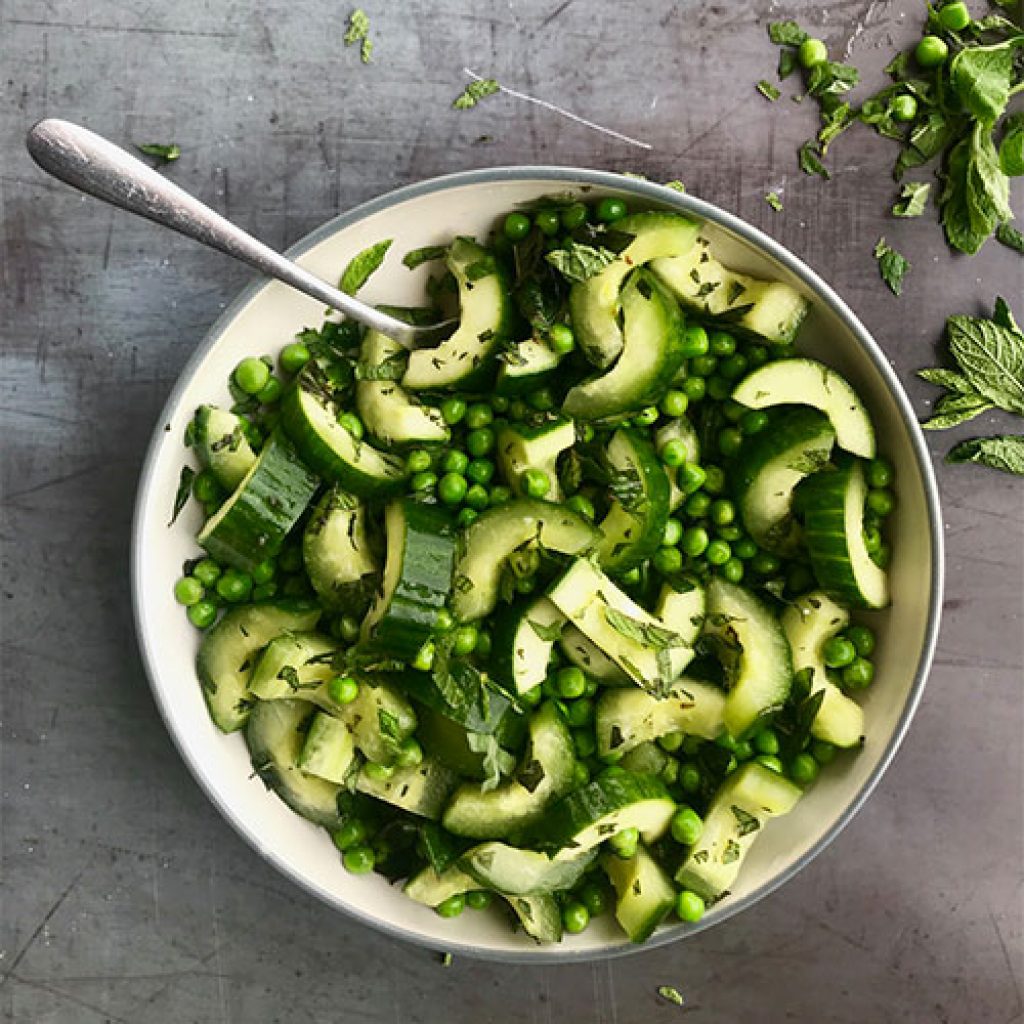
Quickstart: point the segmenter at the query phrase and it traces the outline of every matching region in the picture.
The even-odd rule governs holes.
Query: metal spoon
[[[411,349],[433,344],[450,331],[453,321],[415,327],[386,314],[334,288],[242,230],[140,160],[104,138],[80,126],[60,119],[43,119],[28,132],[26,143],[30,155],[43,170],[81,191],[163,225],[251,265],[255,269],[301,291]]]

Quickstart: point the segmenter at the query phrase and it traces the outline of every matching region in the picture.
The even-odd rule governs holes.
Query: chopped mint
[[[875,246],[874,255],[878,263],[879,271],[882,278],[894,295],[901,295],[903,279],[910,267],[909,262],[899,253],[887,244],[883,236]]]
[[[925,210],[930,190],[930,184],[925,182],[907,182],[901,187],[900,197],[892,208],[892,214],[897,217],[904,218],[912,218],[920,216]]]
[[[676,988],[664,984],[657,989],[658,995],[665,1000],[678,1006],[684,1006],[684,999],[682,995]]]
[[[767,80],[762,79],[757,84],[756,89],[767,99],[773,102],[777,100],[781,94],[779,89]]]
[[[765,195],[765,200],[771,208],[777,212],[782,212],[784,208],[781,200],[777,192],[771,191]]]
[[[480,99],[496,93],[500,90],[500,84],[494,79],[479,79],[469,83],[458,97],[452,103],[453,108],[462,110],[475,107]]]
[[[181,150],[179,145],[175,143],[165,144],[149,143],[151,144],[138,144],[136,148],[145,155],[155,158],[162,163],[168,163],[177,160],[181,154]]]

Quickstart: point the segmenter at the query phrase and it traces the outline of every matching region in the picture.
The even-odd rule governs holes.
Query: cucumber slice
[[[604,571],[615,574],[625,573],[650,558],[661,544],[669,512],[669,483],[654,447],[636,431],[621,427],[612,436],[606,450],[607,461],[613,474],[612,502],[599,528],[603,536],[595,551]]]
[[[291,388],[287,389],[281,403],[281,423],[307,464],[326,480],[339,483],[348,492],[361,497],[382,497],[400,490],[406,475],[404,465],[400,459],[380,451],[364,440],[358,440],[338,422],[339,408],[318,376],[319,370],[312,361],[300,374]]]
[[[630,772],[641,774],[660,775],[668,763],[669,755],[653,741],[645,741],[627,752],[616,762],[619,766]]]
[[[439,444],[449,441],[450,432],[439,411],[415,401],[398,382],[406,360],[406,351],[399,343],[376,331],[370,329],[364,337],[360,353],[359,379],[356,385],[356,405],[361,419],[372,438],[387,447],[408,444]]]
[[[410,354],[402,385],[410,389],[430,389],[456,386],[464,390],[485,387],[493,377],[495,358],[503,340],[511,331],[512,305],[505,275],[490,252],[470,239],[459,237],[451,243],[446,262],[458,285],[460,308],[460,323],[455,332],[437,348],[413,350]]]
[[[366,530],[367,514],[365,506],[356,498],[334,484],[321,498],[310,517],[303,535],[303,560],[312,585],[323,603],[333,610],[362,604],[372,583],[371,579],[379,570],[378,562],[371,548]]]
[[[746,440],[734,463],[735,494],[744,525],[759,546],[791,555],[798,546],[801,531],[792,514],[793,491],[801,481],[827,464],[835,441],[835,433],[828,418],[816,410],[800,407],[787,410],[772,420],[766,429]]]
[[[549,591],[548,596],[564,615],[635,683],[644,689],[661,690],[677,678],[692,655],[692,648],[685,639],[666,627],[614,584],[588,559],[577,559]]]
[[[417,725],[417,717],[412,705],[390,684],[360,679],[357,696],[354,701],[334,711],[350,725],[356,746],[368,760],[381,764],[390,764],[397,757],[402,741],[413,734]]]
[[[547,701],[531,718],[529,725],[529,746],[514,777],[486,792],[480,785],[465,783],[455,791],[443,816],[443,826],[453,834],[482,839],[501,839],[520,831],[540,819],[550,801],[559,798],[573,783],[575,760],[572,738],[555,704]]]
[[[295,632],[277,637],[269,643],[254,668],[249,686],[250,694],[262,700],[297,698],[313,701],[316,691],[336,674],[332,666],[338,647],[336,642],[327,637],[313,633]]]
[[[887,606],[890,598],[887,573],[871,559],[864,542],[863,517],[867,488],[861,463],[854,461],[849,466],[812,475],[799,486],[800,504],[804,514],[804,536],[815,577],[823,590],[837,600],[858,607],[877,609]]]
[[[362,636],[364,644],[410,662],[436,629],[438,616],[448,597],[455,554],[455,543],[450,517],[443,509],[406,498],[390,503],[384,513],[387,550],[381,592],[363,623]]]
[[[822,653],[824,644],[844,629],[849,622],[849,613],[830,599],[823,591],[817,591],[793,600],[782,613],[781,622],[792,652],[794,672],[811,670],[810,693],[824,692],[821,705],[811,726],[812,735],[841,747],[851,747],[860,744],[864,731],[864,721],[862,708],[829,679]]]
[[[515,344],[502,356],[497,378],[496,389],[499,394],[511,396],[526,394],[544,386],[554,377],[558,367],[564,356],[553,351],[548,344],[535,338],[530,338]]]
[[[807,358],[791,358],[768,363],[755,370],[741,381],[733,391],[733,400],[754,409],[763,409],[781,405],[801,405],[814,407],[828,417],[835,431],[836,443],[845,450],[866,459],[875,457],[875,438],[873,425],[865,408],[854,390],[840,374],[820,363]]]
[[[388,779],[376,779],[367,774],[365,766],[356,778],[356,790],[388,803],[412,814],[432,820],[438,820],[450,793],[457,780],[455,773],[445,765],[433,758],[425,758],[419,765],[396,768]]]
[[[560,650],[570,662],[603,685],[616,687],[632,685],[632,680],[622,669],[575,626],[568,623],[563,630],[559,643]]]
[[[695,644],[702,628],[706,612],[706,593],[703,587],[692,582],[689,590],[679,591],[668,585],[663,585],[655,611],[655,616],[665,628],[677,635],[683,643],[682,649],[674,649],[672,664],[681,673],[689,664],[695,653]]]
[[[430,907],[435,907],[451,897],[479,889],[476,879],[455,864],[438,873],[433,867],[428,865],[406,883],[403,890],[406,895],[415,901]]]
[[[550,895],[536,894],[529,896],[507,897],[508,901],[520,922],[524,931],[539,943],[555,943],[562,940],[562,916],[557,901]]]
[[[623,829],[636,827],[649,843],[661,837],[668,828],[676,807],[661,780],[653,776],[633,774],[613,767],[585,786],[569,794],[550,807],[538,824],[536,834],[541,846],[569,851],[569,857],[593,848]]]
[[[716,794],[704,818],[703,830],[697,843],[691,850],[675,877],[677,883],[709,901],[720,899],[733,885],[747,853],[768,818],[788,813],[803,794],[801,790],[781,775],[755,762],[748,762],[727,778]]]
[[[298,759],[298,767],[304,772],[340,786],[345,784],[355,764],[357,755],[351,731],[345,722],[319,710],[313,717]]]
[[[558,418],[536,426],[519,423],[509,423],[499,430],[496,440],[497,457],[503,473],[513,490],[518,494],[522,494],[522,476],[527,470],[535,469],[544,471],[552,485],[547,497],[556,501],[561,499],[557,470],[557,459],[562,452],[572,447],[576,441],[575,428],[571,420]]]
[[[570,314],[580,347],[590,362],[599,369],[607,369],[623,351],[624,339],[618,321],[621,288],[626,277],[634,269],[656,258],[677,256],[689,251],[696,242],[699,226],[688,218],[671,212],[649,211],[624,218],[615,224],[615,230],[633,234],[633,240],[622,252],[617,260],[588,281],[574,284],[570,293]]]
[[[197,657],[196,668],[211,717],[218,728],[227,734],[242,727],[249,715],[248,684],[257,653],[278,635],[291,630],[299,631],[312,629],[320,618],[321,609],[312,603],[296,600],[282,600],[249,605],[228,611],[218,623],[203,636]]]
[[[594,526],[566,507],[530,498],[520,498],[486,511],[462,534],[460,554],[455,568],[451,608],[456,617],[463,621],[476,620],[489,614],[497,604],[501,573],[509,556],[519,549],[535,544],[547,550],[571,555],[580,554],[592,548],[601,536]]]
[[[674,906],[676,901],[676,889],[672,881],[646,849],[640,847],[632,858],[622,859],[612,854],[602,855],[601,863],[616,892],[617,898],[615,912],[616,919],[630,940],[635,943],[642,943],[648,939]]]
[[[809,301],[791,286],[782,282],[761,280],[731,270],[722,264],[711,254],[709,242],[702,237],[686,255],[654,261],[650,268],[672,291],[683,305],[706,317],[720,318],[727,327],[775,344],[792,344],[809,309]]]
[[[548,894],[573,888],[596,857],[595,851],[586,851],[573,858],[553,859],[541,852],[509,846],[501,842],[491,841],[471,848],[460,858],[460,866],[478,881],[480,887],[508,896]]]
[[[776,614],[755,595],[743,588],[714,576],[707,589],[707,614],[705,633],[719,641],[720,654],[731,680],[724,710],[725,725],[732,737],[741,738],[783,706],[790,690],[793,672],[789,646]]]
[[[257,702],[248,719],[245,735],[255,772],[269,789],[273,790],[295,812],[313,823],[332,830],[341,827],[342,817],[338,808],[338,798],[342,791],[341,787],[303,772],[297,765],[305,737],[305,727],[315,709],[308,702],[297,700]]]
[[[286,536],[305,510],[319,486],[319,480],[303,464],[289,441],[276,431],[266,442],[259,455],[235,490],[216,513],[207,520],[197,537],[197,542],[217,560],[246,572],[251,572],[262,562],[278,553]]]
[[[525,693],[544,682],[555,642],[566,619],[549,599],[543,597],[526,601],[499,610],[495,615],[492,633],[491,669],[495,678],[512,687],[519,693]]]
[[[233,491],[247,474],[255,461],[256,457],[244,433],[245,422],[234,413],[207,405],[202,405],[197,409],[194,419],[194,448],[202,464],[209,469],[220,484],[229,491]]]
[[[684,417],[679,417],[659,428],[655,435],[655,449],[660,452],[667,442],[673,440],[681,440],[685,446],[687,462],[697,464],[700,460],[700,447],[696,432],[689,420]],[[683,502],[687,496],[677,485],[678,468],[662,466],[669,482],[669,508],[674,512]]]
[[[661,699],[634,687],[605,691],[597,702],[595,725],[599,755],[624,754],[645,742],[651,741],[672,732],[681,732],[711,740],[718,737],[724,729],[725,694],[713,685],[683,677],[675,683],[666,697]]]
[[[671,382],[682,361],[683,318],[678,305],[657,279],[643,271],[639,271],[622,292],[623,334],[624,343],[622,353],[615,365],[603,375],[576,385],[568,391],[562,409],[566,415],[583,420],[595,420],[638,409],[658,399]]]

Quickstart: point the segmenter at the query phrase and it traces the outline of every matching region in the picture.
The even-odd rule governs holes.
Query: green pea
[[[688,377],[680,383],[679,387],[687,397],[689,403],[696,403],[700,401],[705,397],[706,391],[706,384],[702,377],[696,376]]]
[[[828,60],[828,52],[825,43],[818,39],[811,37],[804,40],[799,46],[797,55],[799,62],[803,68],[810,69],[824,63]]]
[[[585,759],[592,756],[596,751],[596,740],[593,732],[586,729],[577,729],[572,732],[574,745],[577,757],[581,759]]]
[[[310,349],[303,342],[297,342],[284,346],[279,355],[279,365],[282,371],[288,374],[297,374],[308,362],[311,357]]]
[[[867,659],[875,650],[875,636],[869,627],[862,625],[851,625],[845,631],[845,636],[853,645],[858,655]]]
[[[204,504],[220,501],[223,496],[223,489],[210,470],[204,469],[194,477],[192,485],[193,494],[198,501]]]
[[[819,773],[819,766],[815,759],[808,753],[801,753],[792,759],[789,766],[789,776],[794,783],[801,786],[807,786],[814,782]]]
[[[479,513],[474,507],[464,507],[458,511],[457,522],[459,526],[468,527],[479,517]],[[486,491],[483,497],[486,503]]]
[[[683,921],[689,923],[696,923],[703,917],[706,907],[705,901],[702,897],[690,890],[681,890],[677,896],[675,909],[678,917]]]
[[[697,765],[690,763],[685,763],[681,765],[678,782],[684,792],[692,795],[696,793],[700,790],[702,782],[702,778],[700,770]]]
[[[741,583],[745,573],[745,566],[742,560],[735,557],[730,557],[720,568],[720,575],[728,582],[735,584]]]
[[[757,344],[747,346],[747,356],[749,365],[753,368],[763,365],[769,359],[769,353],[767,347]]]
[[[466,474],[470,459],[466,453],[456,449],[447,451],[441,461],[441,469],[446,473]]]
[[[549,237],[553,237],[558,233],[560,226],[560,219],[558,211],[554,210],[540,210],[535,214],[534,221],[538,229],[545,235]]]
[[[918,43],[914,52],[915,59],[921,68],[934,68],[944,64],[948,56],[948,46],[941,37],[929,34],[924,36]]]
[[[548,342],[551,349],[557,354],[563,355],[572,351],[575,346],[575,337],[571,328],[566,324],[559,323],[552,326],[548,334]]]
[[[462,399],[455,397],[444,399],[440,406],[440,410],[442,418],[447,425],[452,426],[456,425],[463,420],[467,412],[468,407],[466,402]]]
[[[766,551],[759,551],[752,560],[752,569],[756,572],[762,575],[769,576],[779,571],[781,567],[781,563],[778,557]]]
[[[732,392],[733,386],[729,380],[717,373],[706,381],[708,396],[716,401],[722,401],[728,398]]]
[[[831,638],[823,645],[822,654],[826,666],[835,669],[843,668],[851,664],[857,656],[857,652],[852,642],[840,636]]]
[[[596,216],[598,220],[604,223],[612,223],[621,219],[627,215],[627,208],[624,201],[616,197],[605,197],[598,202],[596,209]]]
[[[482,658],[486,658],[490,656],[492,645],[492,640],[490,634],[485,631],[480,631],[478,635],[475,653]]]
[[[492,506],[496,506],[508,502],[511,497],[511,492],[509,488],[503,485],[498,485],[491,489],[489,495],[489,501]]]
[[[465,470],[466,476],[475,483],[485,485],[490,482],[495,472],[495,466],[493,462],[487,459],[482,458],[470,460]]]
[[[742,447],[743,441],[743,436],[741,430],[736,427],[727,427],[718,432],[717,439],[718,449],[723,456],[730,458],[736,455]]]
[[[689,365],[689,370],[692,375],[704,378],[710,377],[714,372],[717,367],[718,361],[716,357],[709,355],[697,356],[691,359]]]
[[[634,568],[625,573],[620,576],[621,583],[626,586],[638,585],[641,579],[640,567],[634,567]]]
[[[436,613],[434,624],[434,631],[440,633],[445,633],[454,628],[455,622],[454,616],[448,608],[442,608]]]
[[[412,663],[412,667],[420,671],[429,671],[432,667],[435,655],[435,646],[433,642],[427,641],[420,649],[417,654]]]
[[[683,533],[683,527],[680,521],[674,518],[669,518],[666,522],[661,541],[661,546],[674,547],[678,545]]]
[[[736,557],[746,561],[752,560],[757,555],[758,551],[756,543],[749,537],[743,537],[738,539],[732,546],[733,553]]]
[[[891,463],[883,458],[876,458],[869,463],[866,470],[866,476],[869,487],[873,489],[883,489],[891,486],[894,476],[894,471]]]
[[[868,491],[866,502],[866,508],[876,515],[882,518],[886,517],[891,514],[895,506],[895,498],[892,491],[883,489],[872,489]]]
[[[453,918],[458,916],[464,911],[466,903],[465,894],[456,894],[449,897],[435,907],[436,914],[444,918]]]
[[[361,819],[349,818],[336,830],[331,833],[332,840],[337,849],[343,853],[356,845],[364,843],[368,836],[368,830],[366,825]]]
[[[569,508],[577,514],[591,522],[595,518],[596,512],[593,503],[585,496],[580,493],[569,498],[566,503]]]
[[[874,666],[872,662],[862,657],[858,657],[844,668],[842,674],[842,683],[850,689],[864,689],[872,683],[874,676]]]
[[[565,707],[565,714],[568,724],[573,728],[583,728],[592,722],[594,715],[594,702],[582,695],[579,699],[568,702]]]
[[[503,223],[503,231],[506,237],[512,241],[519,241],[525,238],[529,233],[532,227],[530,219],[527,215],[519,212],[512,212],[507,215]]]
[[[424,757],[424,753],[421,744],[413,737],[408,737],[400,743],[396,760],[399,767],[414,767],[422,763]]]
[[[752,410],[745,412],[740,422],[740,429],[745,436],[751,436],[761,432],[767,427],[769,420],[768,414],[760,410]]]
[[[579,899],[586,908],[592,918],[600,916],[608,909],[609,900],[606,888],[595,882],[589,882],[579,890]]]
[[[473,890],[465,894],[465,903],[468,908],[475,910],[483,910],[490,906],[492,899],[492,894],[485,890]]]
[[[723,357],[730,356],[736,352],[736,341],[734,337],[726,332],[722,331],[716,331],[711,334],[709,341],[709,350],[715,357]]]
[[[575,699],[582,696],[586,687],[586,678],[582,670],[577,667],[573,666],[561,669],[557,674],[556,679],[557,689],[560,696],[567,699]]]
[[[411,474],[416,474],[429,470],[432,464],[432,458],[428,451],[421,449],[417,449],[410,452],[406,458],[405,464],[407,471]]]
[[[970,25],[971,17],[967,3],[959,2],[949,3],[939,9],[938,14],[938,19],[941,25],[949,31],[958,32]]]
[[[217,607],[211,600],[203,599],[188,607],[187,614],[189,621],[198,628],[204,629],[213,624],[217,614]]]
[[[495,395],[490,398],[490,404],[491,408],[495,414],[502,414],[506,413],[510,405],[510,401],[507,397],[500,395]]]
[[[781,761],[776,755],[766,754],[758,754],[755,760],[763,766],[781,775],[785,774],[784,767]]]
[[[233,379],[238,388],[246,394],[255,396],[264,388],[271,375],[270,369],[263,360],[255,357],[247,357],[236,366],[233,372]]]
[[[530,410],[526,403],[520,399],[516,399],[510,404],[509,411],[509,417],[515,421],[522,421],[530,414]]]
[[[410,480],[410,486],[414,492],[419,492],[432,490],[438,484],[438,478],[437,474],[431,471],[414,473]]]
[[[638,849],[640,836],[638,828],[630,827],[619,831],[609,839],[609,845],[614,853],[622,859],[630,859],[636,855]]]
[[[191,574],[194,577],[205,587],[209,587],[213,585],[221,574],[222,570],[219,564],[210,558],[204,558],[193,567]]]
[[[707,465],[704,467],[706,476],[704,488],[709,494],[716,495],[721,493],[725,488],[726,480],[724,471],[718,465]]]
[[[365,775],[370,779],[376,781],[383,782],[387,781],[393,777],[395,770],[395,766],[393,765],[368,761],[363,765],[362,770]]]
[[[635,416],[633,421],[637,426],[646,427],[653,425],[657,420],[660,412],[656,406],[648,406],[642,410]]]
[[[468,484],[466,478],[459,473],[449,472],[439,479],[438,486],[438,496],[443,503],[449,505],[457,505],[464,499],[468,490]]]
[[[724,526],[734,522],[736,515],[736,508],[732,501],[725,499],[718,499],[713,501],[709,509],[709,516],[715,525]]]
[[[697,558],[709,548],[710,538],[706,530],[700,527],[690,527],[683,532],[679,546],[685,554],[692,558]]]
[[[487,490],[482,484],[475,483],[468,487],[463,500],[470,510],[478,512],[486,508],[491,500]]]
[[[679,438],[672,438],[663,444],[659,452],[660,459],[667,467],[682,467],[686,461],[688,453],[688,447],[685,441]]]
[[[375,865],[375,857],[374,850],[368,845],[361,844],[350,847],[343,852],[342,861],[344,867],[350,874],[366,874],[372,871]]]
[[[828,741],[814,739],[811,744],[810,752],[812,756],[818,764],[823,766],[832,762],[837,754],[837,747]]]
[[[700,816],[691,807],[684,805],[678,809],[671,820],[670,827],[671,835],[678,843],[688,846],[693,846],[698,842],[703,831],[704,823]]]
[[[907,94],[900,94],[892,101],[891,110],[893,118],[899,122],[909,122],[914,120],[917,115],[918,109],[918,104],[917,100],[913,95]]]
[[[466,447],[471,456],[478,458],[487,455],[493,447],[495,442],[495,435],[493,430],[487,427],[472,430],[466,437]]]
[[[350,411],[342,412],[338,417],[338,423],[349,433],[358,440],[364,436],[365,430],[364,426],[358,415]]]
[[[583,932],[589,924],[590,916],[588,909],[581,901],[571,901],[565,905],[562,911],[562,920],[565,931],[571,934],[577,934]]]
[[[887,569],[891,559],[891,549],[889,545],[883,542],[878,547],[877,551],[869,552],[870,556],[877,566],[883,569]]]
[[[575,202],[561,210],[560,217],[562,227],[569,231],[575,230],[583,225],[587,221],[589,210],[582,202]]]
[[[677,731],[673,731],[663,735],[657,739],[657,745],[669,753],[674,753],[679,750],[682,745],[684,738],[684,733]]]
[[[202,583],[193,576],[184,576],[177,581],[174,588],[174,595],[177,602],[186,607],[192,607],[203,598],[205,591]]]
[[[660,404],[660,411],[666,416],[672,418],[679,418],[685,414],[689,404],[689,400],[684,392],[679,390],[671,389],[663,397]]]
[[[670,575],[679,571],[682,567],[683,556],[681,551],[674,547],[660,547],[651,558],[656,569],[664,575]]]
[[[479,635],[478,628],[470,624],[466,624],[458,627],[455,631],[453,639],[453,653],[460,657],[472,653],[476,647]]]
[[[216,583],[216,592],[226,601],[232,603],[239,603],[246,600],[249,596],[253,585],[252,577],[248,574],[229,568]]]
[[[722,361],[718,368],[718,372],[728,383],[731,392],[732,386],[731,382],[742,376],[746,371],[748,367],[748,362],[744,355],[737,353]]]
[[[707,477],[705,470],[694,462],[687,461],[679,467],[676,479],[677,485],[685,494],[692,494],[703,486]]]
[[[715,539],[709,543],[704,554],[708,563],[714,566],[722,566],[731,559],[732,553],[729,544],[723,540]]]
[[[468,407],[465,417],[465,424],[468,429],[473,430],[487,426],[493,421],[494,417],[493,411],[489,405],[484,403],[474,403]]]
[[[256,566],[252,573],[253,582],[256,584],[266,584],[272,580],[276,571],[276,566],[273,559],[267,559]]]

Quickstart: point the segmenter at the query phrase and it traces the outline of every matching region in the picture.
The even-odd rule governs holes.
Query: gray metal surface
[[[919,10],[914,3],[741,4],[416,2],[368,7],[377,44],[371,67],[339,44],[347,9],[317,1],[167,5],[8,0],[0,10],[0,62],[7,101],[0,110],[2,565],[3,687],[0,706],[0,1016],[20,1022],[521,1021],[670,1021],[681,1011],[657,998],[657,985],[674,984],[694,1021],[1013,1021],[1021,1019],[1022,957],[1022,493],[1019,481],[972,467],[938,467],[947,521],[947,604],[937,663],[910,736],[872,800],[829,851],[761,906],[683,944],[594,967],[518,968],[458,961],[445,970],[432,955],[382,937],[328,911],[274,873],[228,829],[185,772],[157,716],[134,649],[126,580],[128,526],[136,473],[157,411],[191,348],[245,279],[244,269],[51,183],[32,166],[20,138],[40,116],[69,116],[121,142],[179,141],[184,155],[168,173],[217,209],[281,249],[335,212],[398,184],[450,170],[518,162],[574,163],[684,179],[691,190],[763,227],[831,281],[881,342],[914,398],[930,393],[912,371],[931,362],[944,315],[988,307],[994,294],[1022,295],[1020,260],[991,244],[972,260],[949,257],[933,222],[888,220],[890,146],[863,131],[837,142],[831,183],[805,177],[795,168],[794,149],[813,127],[809,108],[760,100],[751,84],[775,67],[762,22],[801,11],[839,53],[852,34],[854,62],[876,74],[894,42],[910,38]],[[467,66],[651,144],[646,152],[502,95],[464,113],[449,109]],[[882,233],[915,264],[900,300],[882,289],[869,251]],[[786,211],[776,215],[762,199],[770,188],[782,193]],[[1014,426],[994,418],[977,421],[977,432]],[[932,450],[941,454],[954,438],[933,434]]]

